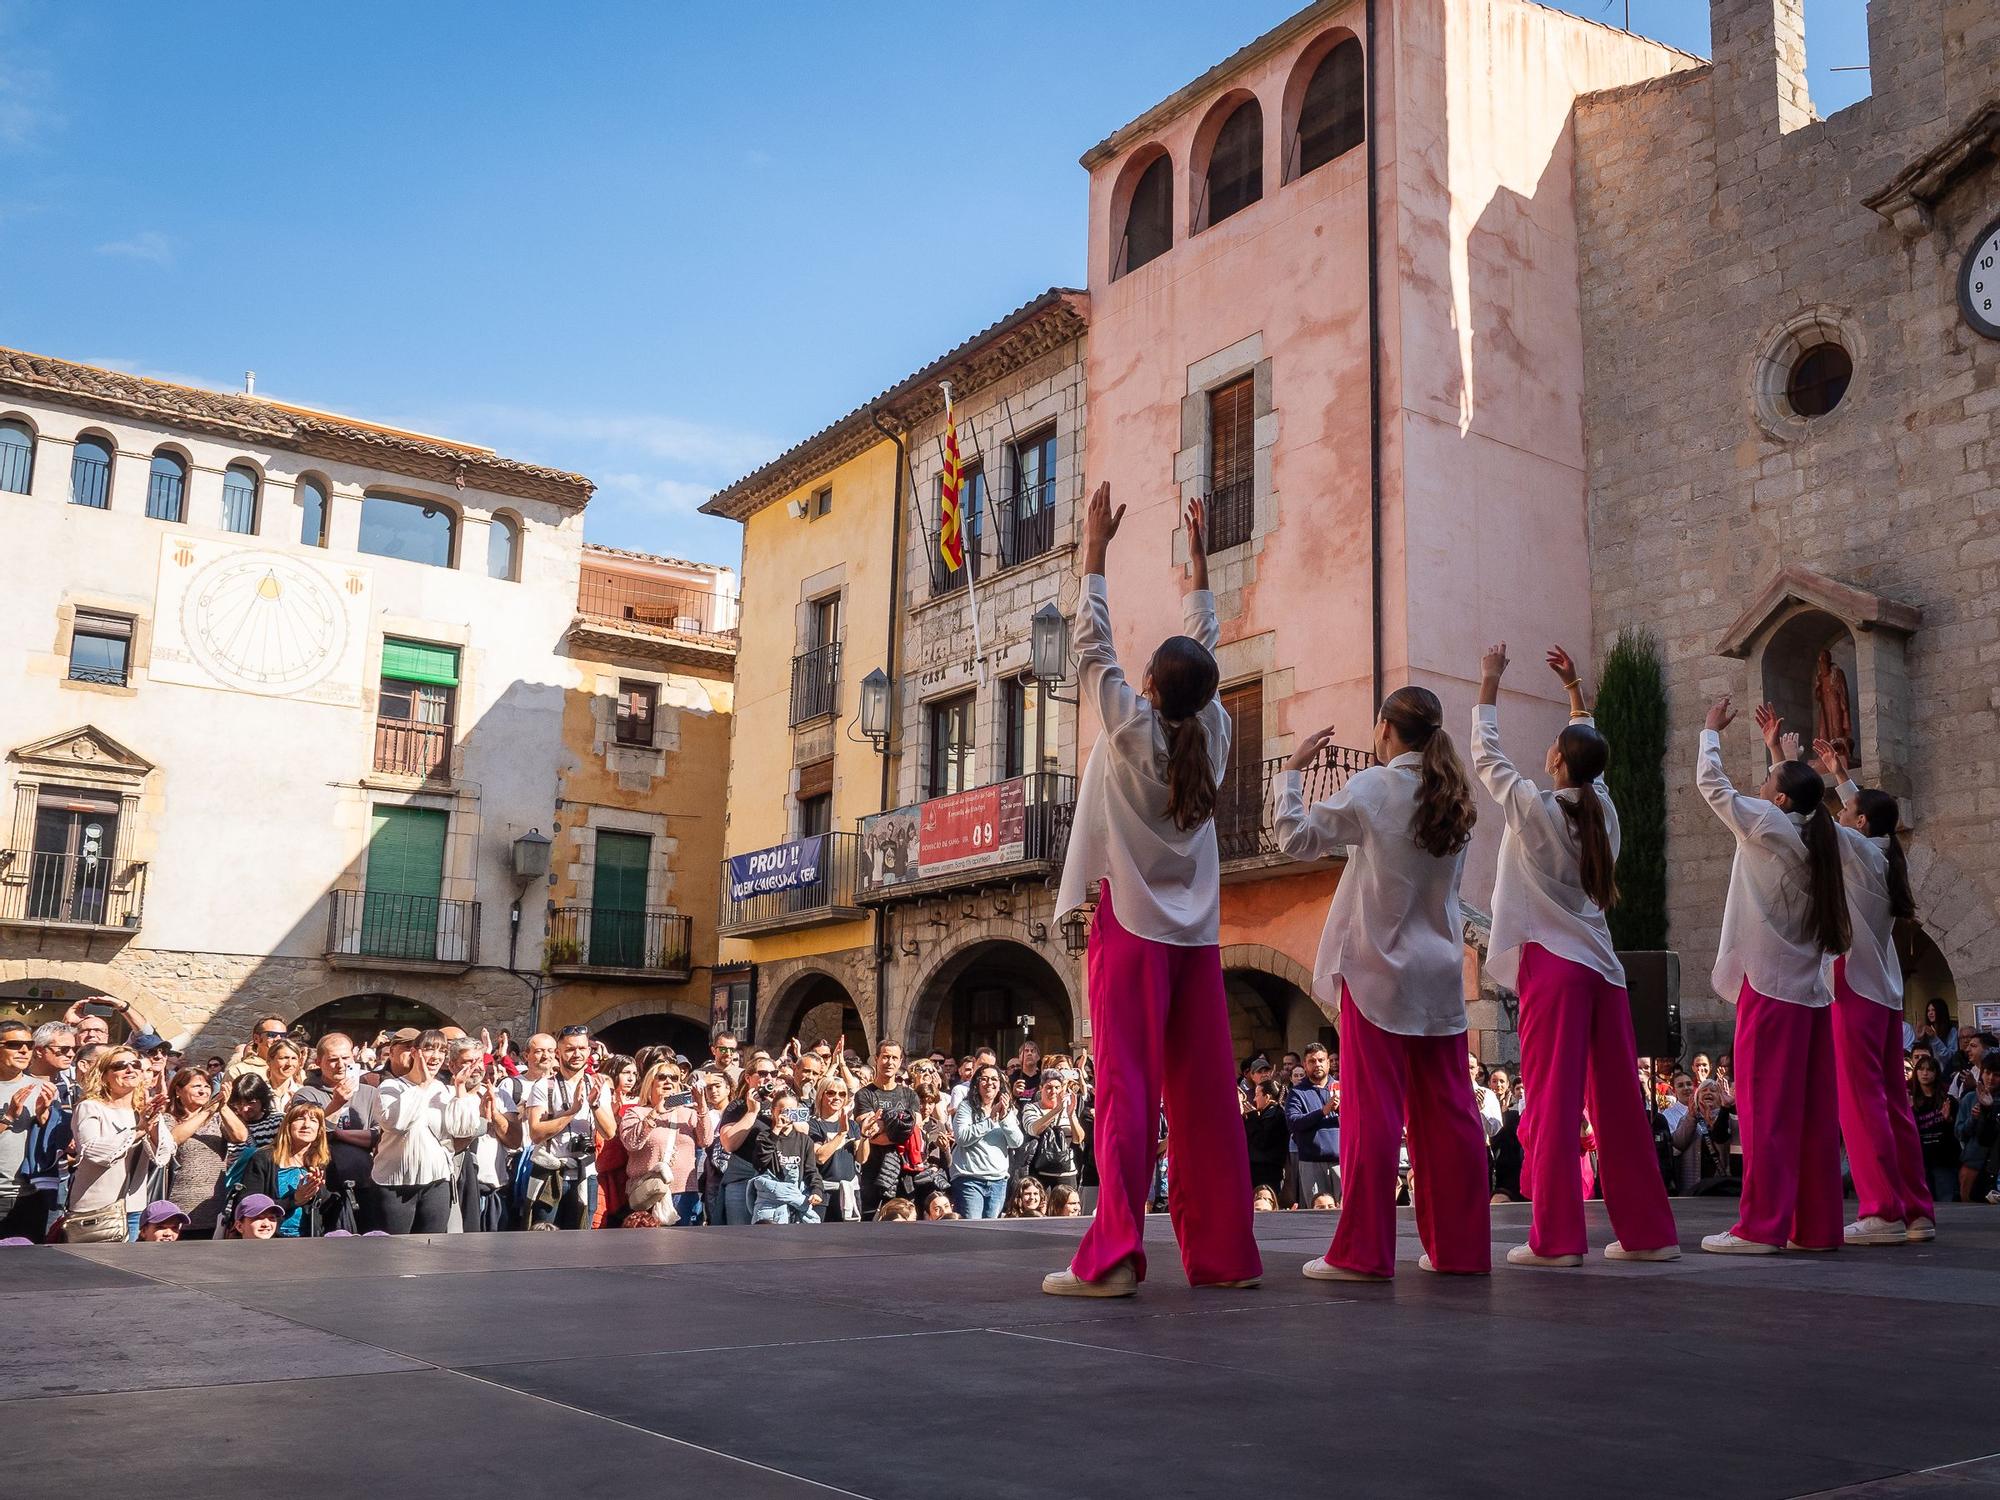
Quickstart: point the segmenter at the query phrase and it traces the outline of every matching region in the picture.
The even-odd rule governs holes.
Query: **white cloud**
[[[608,472],[596,476],[599,495],[645,513],[678,517],[693,516],[701,504],[708,500],[720,486],[665,477],[623,472]]]
[[[87,365],[172,384],[227,393],[235,389],[233,383],[218,381],[208,376],[152,366],[143,362],[108,356],[87,356],[80,362]]]
[[[478,432],[500,451],[516,457],[533,448],[578,449],[641,457],[655,462],[723,474],[730,480],[768,460],[777,450],[770,438],[755,433],[662,415],[608,412],[579,412],[497,405],[471,405],[446,414],[447,425],[425,429],[453,433]]]
[[[156,230],[143,230],[128,239],[100,244],[96,248],[97,254],[155,264],[164,267],[171,266],[174,258],[172,243],[166,235]]]

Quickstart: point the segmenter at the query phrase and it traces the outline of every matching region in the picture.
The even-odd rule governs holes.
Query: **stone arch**
[[[1054,979],[1067,1010],[1059,1026],[1048,1026],[1038,1013],[1034,1038],[1049,1051],[1052,1044],[1074,1045],[1086,1039],[1085,1014],[1080,975],[1075,964],[1061,962],[1041,946],[1013,937],[979,931],[960,942],[935,952],[908,988],[910,1000],[900,1033],[908,1050],[929,1052],[950,1005],[956,1005],[955,992],[958,982],[985,960],[999,960],[996,987],[1042,979]],[[969,1043],[966,1038],[954,1036],[953,1045],[962,1052]]]
[[[577,1023],[587,1025],[595,1032],[627,1020],[656,1016],[695,1023],[707,1031],[710,1023],[709,1011],[692,1001],[683,999],[667,1000],[653,998],[633,1000],[606,1008],[599,1012],[582,1014],[577,1017]]]
[[[1228,211],[1232,212],[1264,198],[1268,179],[1264,160],[1267,146],[1262,103],[1258,96],[1248,89],[1239,88],[1228,91],[1210,107],[1192,139],[1189,156],[1188,235],[1195,235],[1230,215],[1218,208],[1210,179],[1217,168],[1215,157],[1218,141],[1225,128],[1254,134],[1256,157],[1254,167],[1255,186],[1245,201]]]
[[[864,996],[835,965],[809,959],[782,965],[759,966],[759,987],[753,1031],[757,1044],[774,1051],[799,1031],[806,1017],[823,1006],[839,1001],[852,1011],[858,1031],[848,1031],[849,1048],[867,1056],[875,1044]]]
[[[1332,1028],[1332,1023],[1314,1002],[1310,970],[1285,953],[1263,944],[1234,944],[1223,947],[1221,955],[1230,1014],[1232,1041],[1238,1061],[1264,1052],[1275,1060],[1283,1051],[1297,1051]]]
[[[1911,839],[1908,846],[1909,875],[1921,930],[1935,945],[1948,967],[1960,998],[1986,996],[2000,989],[2000,917],[1977,883],[1921,837]],[[1961,1005],[1961,1023],[1971,1020]]]
[[[46,980],[74,986],[83,991],[110,996],[131,1006],[135,1020],[173,1042],[181,1032],[167,1004],[140,982],[108,965],[79,961],[29,959],[0,959],[0,985]]]

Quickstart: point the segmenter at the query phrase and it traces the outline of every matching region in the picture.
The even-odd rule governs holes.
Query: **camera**
[[[765,1083],[756,1086],[753,1090],[753,1097],[761,1103],[767,1103],[775,1097],[778,1091],[776,1083]]]
[[[907,1108],[897,1107],[884,1110],[881,1115],[880,1130],[888,1144],[900,1146],[909,1140],[915,1128],[915,1118]]]

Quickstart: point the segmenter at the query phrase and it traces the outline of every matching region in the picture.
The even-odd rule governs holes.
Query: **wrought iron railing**
[[[735,595],[646,579],[586,572],[579,583],[578,613],[582,616],[733,645],[738,637],[741,603]]]
[[[1212,553],[1246,542],[1251,538],[1254,520],[1254,476],[1248,476],[1214,487],[1207,499],[1208,551]]]
[[[1267,858],[1279,855],[1273,827],[1271,789],[1286,763],[1285,757],[1237,764],[1233,759],[1218,790],[1215,818],[1220,856],[1225,861]],[[1341,788],[1351,776],[1375,763],[1371,752],[1338,746],[1328,746],[1302,774],[1304,799],[1308,806]]]
[[[69,680],[94,684],[121,687],[128,686],[128,671],[122,667],[98,666],[86,665],[72,659],[67,675]]]
[[[789,722],[795,725],[836,712],[838,704],[840,665],[840,643],[836,641],[798,654],[793,658]]]
[[[380,716],[377,720],[373,764],[376,771],[436,780],[449,778],[452,731],[451,724],[435,724]]]
[[[626,911],[567,905],[552,911],[545,957],[550,970],[612,968],[686,977],[691,967],[692,917],[662,910]]]
[[[1000,531],[1003,565],[1011,566],[1047,553],[1054,545],[1055,481],[1051,478],[1039,483],[1023,487],[1000,501]]]
[[[185,479],[175,475],[152,473],[149,478],[146,512],[148,518],[176,522],[182,521],[185,490]]]
[[[34,452],[26,443],[0,443],[0,491],[19,494],[29,494],[31,484]]]
[[[71,503],[94,508],[108,508],[111,462],[78,456],[73,459],[71,469]]]
[[[1042,771],[1024,776],[1025,827],[1024,858],[1031,861],[1045,861],[1059,869],[1066,853],[1075,807],[1077,781],[1074,775]]]
[[[75,854],[28,850],[0,850],[0,922],[64,924],[135,931],[141,923],[147,866],[144,862],[117,860],[101,854]]]
[[[330,893],[326,952],[329,957],[469,965],[477,961],[480,907],[477,902],[401,893],[341,890]]]
[[[826,920],[835,914],[855,911],[859,868],[859,836],[851,832],[831,832],[820,836],[819,862],[806,882],[792,888],[733,899],[730,893],[730,860],[722,861],[719,928],[725,933],[750,929],[774,929]]]

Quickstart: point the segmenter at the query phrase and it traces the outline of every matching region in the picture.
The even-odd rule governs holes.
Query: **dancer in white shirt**
[[[1101,1184],[1096,1214],[1069,1268],[1045,1277],[1043,1289],[1054,1296],[1130,1296],[1145,1275],[1144,1208],[1154,1175],[1162,1094],[1168,1118],[1170,1208],[1186,1274],[1194,1286],[1250,1287],[1260,1275],[1219,945],[1219,860],[1213,820],[1216,792],[1230,748],[1230,721],[1216,697],[1218,624],[1207,582],[1203,504],[1195,500],[1184,514],[1194,584],[1183,600],[1188,635],[1171,637],[1154,652],[1139,692],[1130,687],[1114,652],[1104,568],[1107,552],[1125,511],[1111,508],[1109,484],[1100,484],[1088,504],[1083,533],[1084,590],[1077,635],[1081,698],[1094,705],[1102,725],[1081,780],[1057,907],[1058,919],[1087,902],[1090,885],[1103,882],[1086,958],[1097,1081],[1095,1153]]]
[[[1840,1125],[1859,1202],[1859,1217],[1843,1231],[1846,1245],[1877,1246],[1935,1239],[1934,1207],[1904,1071],[1903,976],[1894,941],[1896,922],[1916,917],[1905,855],[1897,836],[1899,808],[1896,798],[1881,790],[1856,788],[1840,747],[1818,739],[1813,746],[1822,771],[1835,779],[1843,806],[1838,818],[1852,943],[1848,952],[1829,961],[1826,976],[1834,998],[1833,1035]]]
[[[1388,696],[1373,727],[1376,765],[1357,774],[1340,791],[1307,809],[1300,776],[1332,738],[1331,727],[1309,735],[1293,754],[1274,791],[1274,826],[1280,850],[1296,859],[1325,858],[1345,848],[1347,860],[1329,910],[1315,965],[1315,998],[1337,1021],[1341,1046],[1343,1209],[1328,1254],[1302,1268],[1313,1279],[1385,1282],[1394,1272],[1398,1150],[1407,1124],[1423,1270],[1480,1275],[1490,1271],[1488,1161],[1484,1129],[1470,1089],[1458,881],[1476,817],[1470,782],[1442,720],[1442,705],[1431,691],[1411,685]]]
[[[1723,767],[1720,734],[1736,717],[1726,695],[1708,710],[1697,764],[1696,787],[1737,840],[1712,982],[1717,996],[1738,1006],[1734,1048],[1736,1101],[1743,1139],[1744,1172],[1738,1220],[1731,1230],[1703,1238],[1703,1249],[1716,1253],[1773,1255],[1783,1249],[1830,1251],[1842,1244],[1842,1196],[1830,995],[1822,976],[1823,959],[1848,951],[1850,930],[1840,839],[1819,773],[1781,752],[1782,721],[1768,703],[1755,714],[1770,752],[1771,769],[1754,797],[1736,792]]]
[[[1635,1045],[1624,976],[1604,915],[1617,899],[1614,872],[1619,844],[1618,816],[1602,777],[1611,751],[1590,715],[1574,663],[1559,645],[1546,656],[1570,697],[1570,721],[1545,755],[1548,792],[1521,775],[1501,749],[1496,702],[1508,659],[1504,642],[1484,655],[1473,742],[1473,769],[1507,821],[1499,851],[1487,971],[1518,994],[1525,1108],[1520,1126],[1533,1211],[1528,1242],[1509,1251],[1509,1264],[1574,1268],[1587,1250],[1581,1181],[1575,1167],[1577,1118],[1586,1113],[1594,1131],[1606,1208],[1618,1237],[1606,1247],[1606,1258],[1657,1261],[1679,1259],[1677,1235],[1641,1094],[1632,1086]]]

